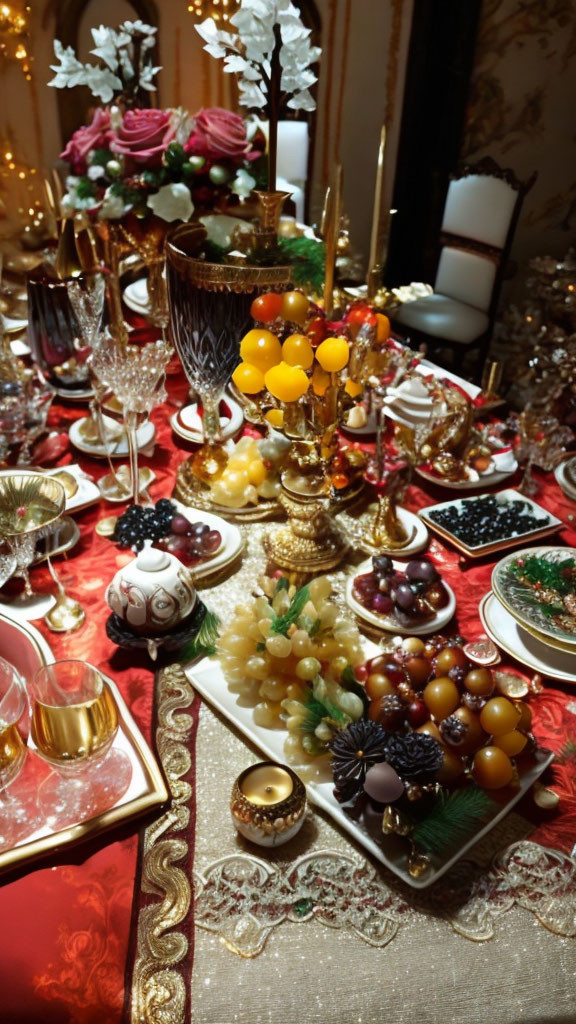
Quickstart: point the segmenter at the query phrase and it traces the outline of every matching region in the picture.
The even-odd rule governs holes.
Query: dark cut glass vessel
[[[236,366],[240,360],[240,341],[252,325],[250,310],[253,299],[266,290],[284,290],[289,280],[290,268],[211,263],[200,256],[206,237],[206,229],[200,224],[185,224],[175,230],[166,242],[168,292],[171,332],[174,343],[188,380],[202,403],[205,435],[209,442],[220,441],[219,402]]]
[[[28,300],[28,338],[33,358],[43,371],[50,382],[58,387],[71,390],[85,388],[88,380],[88,371],[85,365],[76,363],[77,352],[76,347],[81,337],[81,330],[70,302],[65,281],[59,279],[47,267],[40,267],[29,275],[27,284]],[[73,358],[75,363],[68,369],[58,369]]]

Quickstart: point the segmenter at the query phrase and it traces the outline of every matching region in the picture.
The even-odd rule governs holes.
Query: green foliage
[[[182,145],[176,142],[171,142],[164,153],[163,159],[165,166],[171,170],[177,172],[181,172],[183,164],[187,162],[188,158]]]
[[[96,192],[95,183],[87,177],[84,176],[79,179],[76,187],[76,191],[79,198],[84,199],[92,198],[96,196]]]
[[[107,163],[111,160],[117,160],[117,155],[105,148],[101,148],[93,151],[93,155],[90,159],[90,166],[101,166],[105,168]]]
[[[567,558],[555,563],[539,556],[529,556],[520,565],[518,561],[512,565],[512,571],[532,584],[541,584],[543,588],[555,590],[562,596],[574,591],[574,572],[576,565],[574,558]]]
[[[281,576],[278,580],[275,588],[274,595],[275,596],[279,593],[284,590],[289,591],[290,583],[287,577]]]
[[[216,652],[216,645],[218,638],[220,621],[217,615],[211,611],[207,610],[200,629],[194,638],[186,643],[179,653],[182,661],[191,661],[197,658],[212,655]]]
[[[315,239],[303,237],[279,239],[279,249],[286,262],[291,265],[294,284],[303,287],[310,286],[315,292],[322,292],[325,274],[325,258],[326,252],[324,243]]]
[[[489,816],[492,810],[497,806],[484,790],[474,784],[465,788],[452,791],[441,790],[435,800],[429,813],[415,823],[411,836],[414,843],[428,853],[439,854],[468,838]]]
[[[272,632],[286,635],[290,626],[297,621],[297,620],[310,598],[309,587],[306,585],[296,592],[294,596],[287,612],[283,615],[274,619],[271,626]]]

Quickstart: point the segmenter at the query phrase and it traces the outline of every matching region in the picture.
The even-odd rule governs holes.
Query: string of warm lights
[[[203,20],[207,18],[213,18],[215,22],[226,22],[238,8],[238,0],[207,0],[192,0],[188,5],[188,12]]]
[[[5,3],[0,3],[0,56],[8,60],[15,60],[21,63],[21,68],[27,80],[31,81],[31,66],[32,58],[27,49],[27,44],[30,30],[29,17],[31,10],[31,6],[19,7]]]

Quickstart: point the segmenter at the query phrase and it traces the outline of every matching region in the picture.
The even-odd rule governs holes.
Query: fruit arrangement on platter
[[[279,472],[284,460],[289,443],[282,435],[271,432],[269,437],[260,439],[245,436],[235,444],[231,443],[222,448],[200,449],[192,463],[192,471],[209,495],[212,504],[230,509],[243,508],[276,498],[280,489]]]
[[[338,607],[331,598],[332,587],[327,577],[318,577],[297,591],[284,575],[277,578],[264,578],[261,582],[262,593],[237,608],[233,618],[221,636],[219,644],[220,661],[229,689],[254,707],[253,718],[256,725],[289,730],[284,749],[287,760],[299,763],[326,753],[329,741],[337,730],[362,717],[365,709],[365,696],[356,676],[357,671],[362,677],[364,656],[357,627]]]
[[[443,851],[480,826],[493,809],[492,791],[518,786],[518,765],[533,753],[536,745],[531,730],[532,711],[526,701],[507,697],[498,687],[508,676],[474,660],[462,638],[447,639],[437,634],[425,642],[416,636],[369,660],[357,676],[365,675],[365,689],[369,701],[367,714],[336,733],[330,742],[335,797],[342,803],[353,805],[370,831],[408,835],[423,856],[416,861],[423,870],[428,855]]]
[[[155,506],[146,507],[134,505],[128,507],[125,513],[117,519],[111,539],[121,546],[137,551],[143,550],[145,540],[151,539],[156,546],[176,556],[184,565],[192,567],[214,556],[222,546],[222,537],[219,531],[200,521],[192,522],[185,516],[179,512],[175,504],[168,499],[159,499]]]
[[[405,566],[385,555],[372,556],[372,566],[370,571],[354,577],[352,593],[355,599],[367,610],[387,618],[393,617],[400,626],[408,627],[431,619],[449,604],[450,596],[437,570],[430,560],[425,557],[409,561]]]

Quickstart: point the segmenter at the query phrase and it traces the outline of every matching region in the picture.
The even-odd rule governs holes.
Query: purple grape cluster
[[[408,562],[403,572],[396,570],[389,556],[374,556],[372,560],[372,572],[355,577],[353,592],[355,597],[363,607],[379,615],[396,617],[400,624],[407,625],[413,621],[430,617],[447,603],[448,596],[437,571],[432,563],[426,558],[416,559]]]
[[[139,552],[143,547],[145,540],[150,539],[159,547],[175,555],[185,564],[190,566],[213,555],[221,547],[222,539],[219,530],[211,530],[207,524],[200,522],[193,523],[177,511],[175,504],[168,499],[160,499],[155,506],[145,507],[132,505],[118,518],[112,539],[123,547],[129,547]]]

